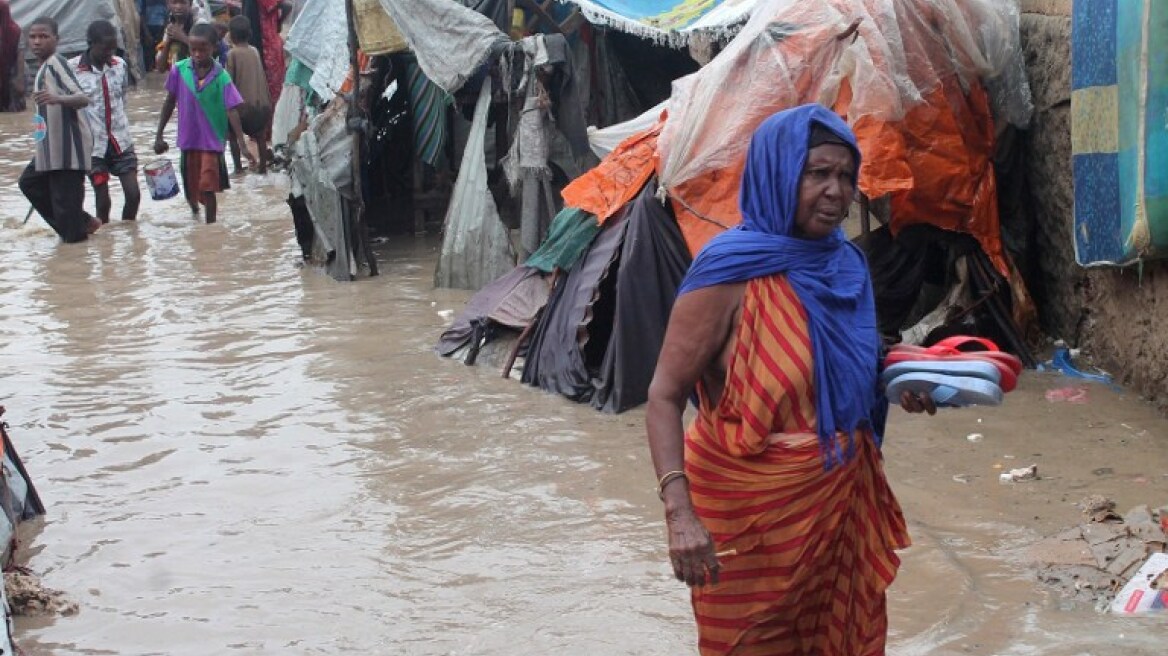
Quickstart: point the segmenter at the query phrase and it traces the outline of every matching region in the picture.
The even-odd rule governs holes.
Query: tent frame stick
[[[360,250],[369,268],[370,276],[379,276],[379,269],[375,254],[365,232],[366,210],[363,197],[362,172],[364,131],[360,127],[362,115],[360,106],[361,88],[361,76],[359,52],[359,42],[356,29],[356,14],[353,0],[346,0],[345,4],[347,17],[350,62],[353,78],[352,93],[348,111],[348,127],[352,140],[352,160],[351,169],[353,192],[352,209],[354,233],[352,238],[354,251]]]

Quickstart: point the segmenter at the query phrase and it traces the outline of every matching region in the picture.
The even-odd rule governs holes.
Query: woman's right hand
[[[691,508],[666,512],[670,558],[676,578],[692,587],[718,582],[720,565],[717,559],[714,540]]]
[[[902,394],[900,400],[900,405],[906,412],[914,414],[925,413],[931,416],[936,414],[937,409],[935,403],[930,395],[913,392],[905,390]]]

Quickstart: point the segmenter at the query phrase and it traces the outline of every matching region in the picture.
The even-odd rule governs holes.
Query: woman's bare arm
[[[714,366],[731,335],[732,324],[742,297],[742,285],[719,285],[690,292],[678,298],[673,307],[654,377],[649,389],[646,424],[650,449],[658,481],[669,472],[684,470],[684,432],[682,421],[686,400],[702,376]],[[716,583],[718,565],[712,540],[694,512],[687,480],[681,477],[671,480],[663,489],[667,527],[669,531],[670,555],[676,577],[690,585],[704,585],[707,574]]]

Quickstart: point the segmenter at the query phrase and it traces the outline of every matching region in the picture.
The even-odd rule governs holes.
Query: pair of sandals
[[[1021,360],[1012,354],[1003,352],[992,341],[976,337],[954,336],[927,347],[904,345],[894,346],[887,355],[881,380],[886,387],[886,397],[897,403],[904,391],[929,395],[937,407],[963,407],[973,405],[996,406],[1001,404],[1004,394],[1014,390],[1023,367]]]

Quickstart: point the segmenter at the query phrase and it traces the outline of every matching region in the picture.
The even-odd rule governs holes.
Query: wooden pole
[[[372,276],[379,276],[379,270],[375,255],[365,233],[365,208],[363,196],[362,174],[364,133],[359,126],[363,117],[359,102],[361,83],[359,55],[359,41],[356,29],[356,17],[354,0],[346,0],[345,4],[348,23],[348,42],[350,53],[350,61],[353,77],[352,94],[348,112],[348,127],[352,140],[352,160],[351,169],[353,192],[353,232],[351,246],[355,254],[359,251],[363,254]]]

